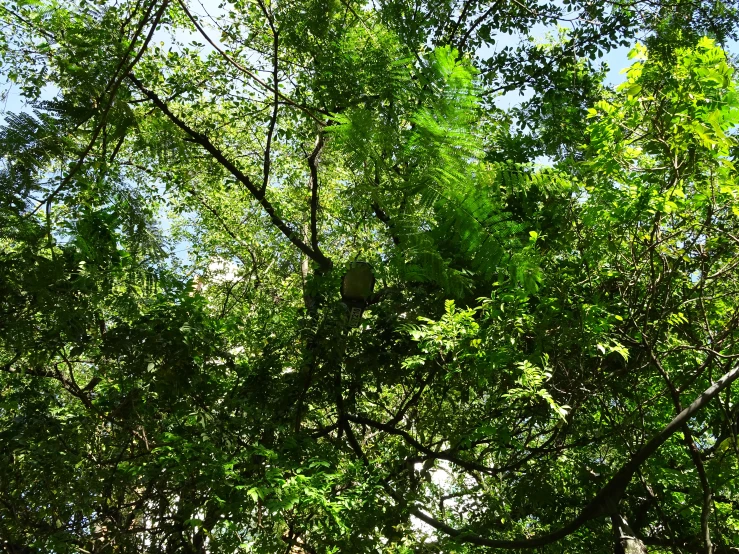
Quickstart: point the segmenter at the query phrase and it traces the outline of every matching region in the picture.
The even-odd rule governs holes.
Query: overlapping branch
[[[298,109],[323,127],[324,122],[313,113],[311,109],[294,101],[280,92],[277,88],[270,85],[260,78],[252,71],[248,69],[235,60],[230,56],[216,43],[210,37],[190,12],[182,0],[177,0],[180,6],[198,31],[215,50],[232,66],[248,76],[252,79],[264,89],[278,97],[285,103]]]
[[[179,117],[173,113],[167,104],[155,93],[144,86],[142,82],[133,75],[129,74],[129,79],[164,115],[189,136],[191,140],[205,149],[213,158],[236,178],[262,207],[269,217],[273,225],[295,246],[309,258],[318,264],[321,269],[330,270],[333,265],[332,261],[319,250],[308,245],[300,238],[300,234],[279,216],[271,203],[266,197],[266,192],[259,187],[230,160],[226,156],[219,148],[214,145],[206,135],[195,130]]]
[[[541,547],[555,542],[573,533],[589,521],[599,517],[618,513],[619,502],[632,478],[642,464],[649,458],[677,431],[683,428],[687,421],[703,408],[723,390],[727,389],[739,376],[739,366],[736,366],[724,375],[683,410],[666,426],[635,453],[583,509],[575,519],[555,532],[529,539],[511,540],[501,540],[488,538],[471,532],[455,528],[433,517],[418,507],[410,507],[410,513],[428,525],[462,542],[488,547],[505,549]],[[400,435],[407,441],[421,451],[428,450],[405,432],[392,427],[357,416],[346,414],[346,419]],[[403,498],[390,485],[386,485],[386,491],[396,500]],[[352,449],[366,459],[358,445],[350,444]]]
[[[112,78],[103,94],[109,93],[100,116],[100,120],[94,129],[86,147],[78,157],[76,162],[61,182],[29,215],[35,214],[43,205],[47,205],[47,209],[52,200],[67,186],[83,166],[87,157],[92,150],[100,134],[106,126],[108,116],[114,104],[118,89],[128,73],[134,68],[145,52],[162,17],[168,5],[168,0],[165,0],[154,16],[148,33],[142,45],[132,60],[128,63],[128,57],[131,53],[134,46],[149,19],[156,2],[152,2],[137,28],[126,52],[116,68]]]

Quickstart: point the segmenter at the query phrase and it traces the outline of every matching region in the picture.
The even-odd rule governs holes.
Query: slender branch
[[[396,286],[389,286],[381,289],[370,296],[367,301],[367,306],[373,305],[379,303],[392,294],[400,291],[400,288]]]
[[[32,368],[28,368],[21,370],[16,369],[12,367],[12,363],[8,363],[0,366],[0,371],[21,376],[26,375],[36,377],[50,378],[59,380],[59,373],[51,370]]]
[[[388,231],[392,240],[395,245],[400,245],[400,239],[394,229],[395,225],[391,218],[387,214],[379,205],[377,202],[374,202],[371,207],[378,219],[384,223],[388,229]]]
[[[317,217],[319,204],[318,189],[319,185],[318,180],[318,173],[317,168],[321,151],[324,145],[323,135],[319,133],[316,139],[316,143],[312,152],[308,158],[308,163],[310,171],[310,184],[311,190],[310,213],[310,233],[311,247],[315,252],[320,253],[318,238]]]
[[[11,364],[6,364],[0,367],[0,371],[21,376],[27,375],[33,377],[48,378],[58,381],[64,390],[80,400],[87,408],[94,411],[92,403],[87,393],[91,390],[90,386],[91,382],[83,390],[73,381],[64,376],[59,369],[49,370],[37,368],[27,368],[20,370],[13,368]]]
[[[190,136],[193,141],[201,146],[209,153],[242,184],[259,203],[270,218],[271,222],[278,228],[289,241],[308,257],[315,261],[323,270],[330,270],[333,266],[332,261],[319,251],[315,251],[302,241],[297,232],[278,216],[274,207],[266,197],[264,192],[214,145],[205,134],[197,132],[171,111],[166,103],[155,93],[146,88],[133,74],[129,74],[129,78],[134,85],[178,127]]]
[[[447,38],[443,43],[451,44],[455,36],[459,30],[461,26],[466,20],[468,11],[471,5],[471,0],[465,0],[461,11],[458,19],[452,23],[452,27]]]
[[[384,223],[395,245],[399,245],[400,241],[394,221],[381,207],[376,198],[374,198],[371,207],[378,219]],[[374,163],[374,182],[373,184],[374,188],[379,189],[381,181],[380,174],[380,168],[379,164],[376,160]],[[383,157],[387,159],[387,153],[383,151]]]
[[[242,239],[237,236],[224,219],[220,212],[210,205],[205,200],[194,188],[190,188],[189,191],[204,208],[213,215],[225,232],[241,247],[247,250],[252,260],[252,270],[256,275],[257,267],[255,255]],[[238,253],[236,253],[237,258],[239,259],[244,267],[248,266],[246,260]]]
[[[466,44],[470,37],[477,27],[485,21],[493,12],[499,8],[499,3],[500,2],[496,1],[482,14],[473,22],[464,34],[458,44],[458,49],[461,53],[464,51]]]
[[[51,43],[56,43],[56,37],[51,33],[40,27],[29,20],[20,14],[12,10],[5,5],[0,4],[0,8],[10,15],[14,17],[23,23],[27,26],[38,32],[46,38]]]
[[[441,365],[437,363],[431,371],[430,371],[417,390],[408,401],[403,404],[396,414],[387,424],[391,426],[394,426],[401,421],[410,407],[416,405],[420,399],[425,389],[431,382],[441,367]]]
[[[700,544],[700,540],[696,538],[689,538],[672,540],[653,537],[645,537],[640,540],[646,545],[667,548],[676,549],[697,554],[703,554],[704,550]],[[739,548],[725,545],[714,545],[714,554],[739,554]]]
[[[303,551],[309,554],[316,554],[317,550],[310,545],[306,543],[298,537],[293,539],[290,535],[282,535],[282,541],[289,545],[289,552],[294,552],[293,547],[298,549],[298,551]]]
[[[689,426],[686,423],[682,425],[683,440],[690,453],[691,459],[699,476],[703,495],[703,502],[701,514],[701,532],[704,544],[705,554],[712,554],[713,548],[710,536],[709,520],[712,504],[712,495],[710,485],[700,453],[695,443]],[[654,364],[663,378],[668,387],[675,408],[679,413],[682,409],[679,392],[672,381],[649,343],[643,338],[644,343]]]
[[[347,420],[381,430],[394,435],[400,436],[410,445],[430,458],[441,459],[448,461],[469,471],[477,471],[488,474],[496,474],[502,472],[505,468],[491,468],[474,462],[463,460],[451,455],[449,451],[437,452],[425,446],[418,441],[406,431],[391,425],[360,416],[351,414],[345,414],[344,416]]]
[[[155,2],[153,2],[139,25],[129,48],[116,69],[113,78],[106,88],[106,92],[110,92],[108,100],[101,114],[100,121],[94,130],[86,148],[80,155],[76,163],[52,193],[27,215],[31,216],[36,213],[40,207],[51,202],[71,181],[84,164],[86,158],[92,149],[99,135],[106,125],[108,115],[113,105],[119,87],[128,72],[134,68],[146,50],[156,28],[168,4],[168,0],[165,0],[155,15],[149,32],[137,54],[123,72],[119,75],[121,68],[125,65],[125,61],[147,21]]]

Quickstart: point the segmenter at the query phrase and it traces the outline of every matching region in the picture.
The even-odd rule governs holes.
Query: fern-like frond
[[[64,163],[70,151],[75,152],[75,142],[72,134],[83,122],[93,115],[92,109],[75,107],[59,101],[45,101],[37,104],[33,113],[24,112],[16,114],[12,113],[6,115],[5,124],[0,129],[0,181],[3,185],[3,204],[7,206],[11,205],[18,209],[24,209],[34,192],[43,190],[42,182],[47,179],[54,163]]]

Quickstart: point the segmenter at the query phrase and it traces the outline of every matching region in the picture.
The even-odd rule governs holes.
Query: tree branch
[[[274,102],[272,114],[270,120],[266,139],[266,143],[264,157],[262,191],[266,191],[268,184],[270,172],[271,158],[271,148],[273,136],[277,120],[279,103],[278,50],[279,41],[277,32],[269,19],[273,32],[273,72]]]
[[[332,261],[319,251],[313,250],[299,238],[299,234],[277,215],[275,208],[267,199],[264,192],[214,145],[205,134],[197,132],[171,111],[165,102],[155,93],[147,89],[133,74],[129,74],[129,78],[134,85],[178,127],[190,136],[193,141],[201,146],[209,153],[242,184],[259,203],[270,218],[271,222],[279,229],[288,240],[307,256],[314,261],[324,270],[330,270],[333,266]]]
[[[379,205],[376,201],[371,206],[377,218],[385,224],[392,240],[395,245],[400,245],[400,240],[394,229],[395,225],[391,218],[387,214]]]
[[[571,534],[587,522],[600,516],[618,513],[618,504],[632,477],[642,463],[658,450],[660,446],[678,430],[694,415],[703,408],[715,397],[739,377],[739,366],[736,366],[700,395],[686,408],[679,413],[675,418],[640,449],[631,458],[596,495],[574,520],[555,532],[530,539],[512,540],[497,540],[454,528],[436,519],[418,508],[410,508],[410,513],[434,528],[460,541],[481,546],[510,549],[517,548],[531,548],[543,546],[553,543]],[[390,489],[390,495],[397,499],[397,494]]]
[[[143,44],[130,64],[121,72],[126,62],[128,56],[131,52],[139,35],[143,29],[156,2],[153,1],[138,27],[124,56],[115,71],[111,80],[103,94],[110,92],[109,97],[101,113],[100,120],[93,132],[87,146],[79,156],[77,161],[60,183],[35,209],[28,214],[30,216],[34,214],[45,204],[49,204],[71,181],[84,164],[86,158],[93,148],[98,137],[106,125],[108,115],[114,103],[117,92],[127,73],[131,71],[142,57],[168,5],[167,0],[161,6],[155,15],[150,29]]]
[[[87,392],[91,391],[98,382],[94,377],[83,390],[74,382],[64,376],[58,368],[54,370],[49,370],[37,368],[27,368],[23,370],[18,370],[13,368],[11,362],[0,367],[0,371],[21,376],[27,375],[33,377],[48,378],[58,381],[64,390],[81,401],[88,409],[95,411]]]
[[[229,226],[219,212],[214,207],[210,206],[200,194],[198,194],[194,187],[188,189],[192,195],[207,211],[211,213],[218,222],[222,228],[235,242],[238,246],[242,247],[248,251],[250,255],[252,263],[252,270],[256,276],[257,270],[256,257],[251,250],[242,239],[238,237],[235,233]],[[235,254],[244,267],[248,266],[246,260],[238,253]]]
[[[457,45],[458,50],[460,54],[464,52],[466,44],[470,37],[477,27],[481,24],[495,11],[499,8],[499,3],[500,2],[496,1],[482,14],[473,22],[464,34],[460,40]]]
[[[682,426],[683,440],[690,453],[691,458],[699,476],[703,495],[703,502],[701,514],[701,532],[704,544],[704,554],[712,554],[713,550],[710,534],[709,520],[712,504],[712,495],[710,485],[700,453],[695,443],[690,429],[686,422]],[[666,384],[669,390],[676,411],[680,412],[682,409],[681,401],[679,392],[670,378],[653,349],[644,337],[643,341],[655,366],[658,370]]]
[[[491,468],[475,462],[463,460],[451,455],[448,451],[437,452],[425,446],[418,441],[406,431],[391,425],[353,414],[344,414],[346,420],[365,425],[395,435],[402,437],[407,443],[430,458],[439,459],[443,459],[470,471],[477,471],[488,474],[496,474],[501,472],[508,468]]]
[[[310,213],[310,233],[311,247],[315,252],[320,253],[318,238],[317,217],[319,204],[318,199],[318,174],[317,167],[320,154],[324,145],[323,135],[319,131],[314,148],[308,159],[308,163],[310,170],[310,186],[311,190]]]
[[[616,552],[622,552],[625,554],[647,554],[647,551],[642,541],[636,535],[626,520],[621,514],[615,513],[611,515],[611,521],[614,534],[614,538],[617,546]]]
[[[326,124],[317,117],[306,107],[298,104],[275,89],[261,79],[253,72],[244,67],[231,57],[219,46],[211,39],[190,12],[182,0],[178,0],[179,5],[196,28],[209,44],[234,67],[247,75],[268,91],[273,93],[280,98],[287,104],[292,106],[302,111],[321,126]]]
[[[676,549],[697,554],[703,554],[705,551],[698,538],[688,538],[672,540],[652,537],[644,537],[641,540],[645,545]],[[725,545],[713,544],[714,554],[739,554],[739,548]]]

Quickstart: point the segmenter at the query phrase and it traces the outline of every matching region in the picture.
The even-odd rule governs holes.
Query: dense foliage
[[[0,546],[6,553],[211,552],[297,553],[428,552],[738,552],[739,536],[739,366],[739,184],[736,167],[739,83],[725,44],[735,41],[739,8],[732,1],[642,1],[325,0],[230,0],[218,7],[180,0],[8,0],[0,6],[0,58],[8,86],[23,95],[27,108],[6,113],[0,136]],[[377,281],[358,328],[349,326],[341,276],[358,260],[371,263]],[[606,85],[603,53],[633,46],[623,84]],[[515,107],[500,109],[499,95],[526,92]],[[545,41],[530,39],[537,29],[552,30]]]

